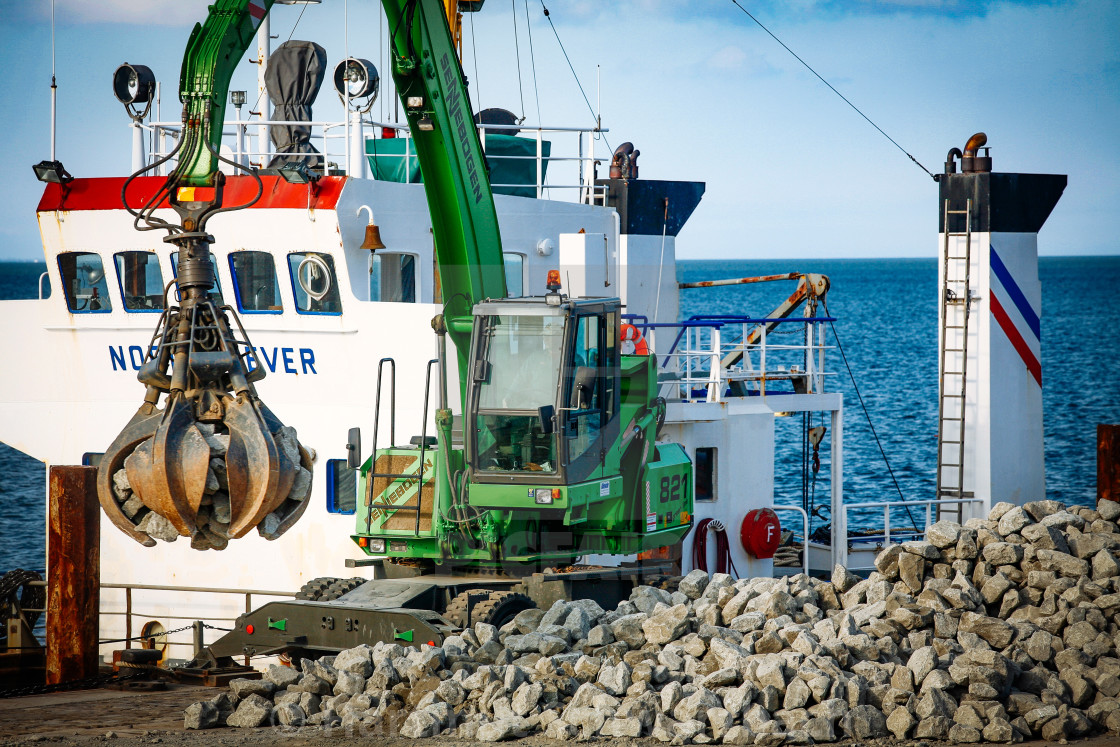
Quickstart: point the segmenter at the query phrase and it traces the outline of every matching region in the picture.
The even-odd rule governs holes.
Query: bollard
[[[1104,500],[1120,501],[1120,425],[1114,424],[1097,424],[1097,502]]]
[[[68,466],[51,466],[49,474],[49,506],[47,548],[47,573],[48,593],[46,630],[47,646],[47,684],[56,684],[89,678],[98,675],[99,595],[99,534],[100,512],[96,489],[96,467]]]
[[[201,621],[195,621],[192,623],[193,633],[193,637],[194,655],[197,657],[205,647],[204,638],[204,623]]]

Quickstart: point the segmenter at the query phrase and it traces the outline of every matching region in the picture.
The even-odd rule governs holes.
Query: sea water
[[[841,345],[853,375],[849,376],[838,349],[826,353],[827,388],[844,394],[844,493],[846,502],[930,499],[934,494],[937,421],[937,260],[931,259],[700,261],[680,261],[679,281],[711,280],[803,271],[826,274],[831,281],[826,310],[837,320],[827,342]],[[1091,504],[1095,499],[1095,436],[1097,423],[1120,423],[1120,363],[1117,359],[1118,324],[1109,310],[1120,289],[1120,256],[1101,257],[1041,258],[1044,416],[1047,497],[1069,503]],[[45,468],[38,461],[0,443],[0,573],[15,568],[44,568]],[[797,415],[776,419],[776,502],[819,507],[813,530],[828,525],[829,432],[822,441],[820,473],[803,469],[803,429],[809,425],[829,425],[818,414],[810,424]],[[794,281],[681,291],[681,318],[701,313],[765,316],[794,290]],[[0,299],[36,298],[43,263],[0,263]],[[849,517],[852,529],[880,526],[881,510]],[[892,526],[910,525],[910,517],[901,509],[892,514]],[[924,523],[924,512],[912,511],[916,525]],[[857,384],[866,411],[855,394]],[[20,365],[10,357],[4,365]]]

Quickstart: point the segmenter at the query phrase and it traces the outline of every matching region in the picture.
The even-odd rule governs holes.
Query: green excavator
[[[628,555],[679,543],[691,526],[692,476],[689,459],[680,445],[655,443],[666,405],[657,395],[655,358],[621,354],[619,298],[571,298],[560,293],[559,271],[552,271],[547,296],[507,299],[500,235],[484,157],[442,2],[384,2],[392,34],[393,75],[418,153],[431,215],[445,308],[432,324],[440,340],[450,337],[455,349],[462,417],[456,429],[447,393],[445,345],[439,344],[440,391],[434,436],[423,435],[411,444],[380,449],[361,463],[359,438],[349,440],[350,466],[360,469],[355,540],[367,553],[428,571],[438,568],[487,571],[571,565],[580,556],[598,554]]]
[[[633,556],[679,545],[692,527],[693,479],[691,463],[681,445],[656,441],[667,411],[658,394],[656,357],[622,353],[620,299],[570,297],[562,293],[559,271],[551,271],[546,296],[508,299],[497,217],[483,153],[454,39],[459,13],[479,11],[483,3],[436,0],[383,0],[392,42],[392,72],[419,159],[434,235],[444,310],[432,321],[440,355],[428,368],[438,373],[435,432],[378,449],[376,419],[373,455],[363,459],[359,428],[350,429],[347,464],[357,471],[359,502],[353,541],[365,551],[379,578],[366,582],[310,582],[298,601],[270,603],[239,618],[236,629],[204,650],[193,665],[204,670],[244,655],[284,652],[313,655],[377,640],[436,644],[452,630],[481,620],[501,625],[529,605],[547,606],[558,598],[594,597],[606,606],[626,597],[633,585],[671,572],[672,562],[632,560],[612,567],[579,564],[589,555]],[[224,99],[232,69],[273,0],[218,0],[192,35],[183,68],[186,135],[179,153],[180,186],[221,186],[216,170]],[[449,391],[449,364],[458,370],[457,403]],[[455,361],[450,364],[446,338],[451,338]]]

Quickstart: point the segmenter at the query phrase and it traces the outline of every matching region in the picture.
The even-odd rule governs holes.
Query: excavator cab
[[[601,477],[604,451],[617,435],[620,364],[618,338],[620,303],[617,299],[562,299],[559,304],[549,303],[546,297],[481,302],[475,308],[468,404],[467,462],[478,485],[565,485]]]
[[[379,449],[359,467],[358,488],[366,497],[352,538],[369,554],[472,566],[563,564],[588,553],[630,554],[677,543],[691,527],[692,469],[681,445],[656,441],[667,412],[665,402],[657,396],[656,359],[648,355],[623,355],[620,342],[620,299],[568,298],[553,293],[544,297],[489,300],[475,304],[466,378],[462,452],[448,427],[432,444]]]

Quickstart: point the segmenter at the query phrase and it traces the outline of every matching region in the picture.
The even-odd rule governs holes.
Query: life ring
[[[631,355],[649,355],[649,347],[640,331],[632,324],[625,323],[621,325],[622,354]]]

